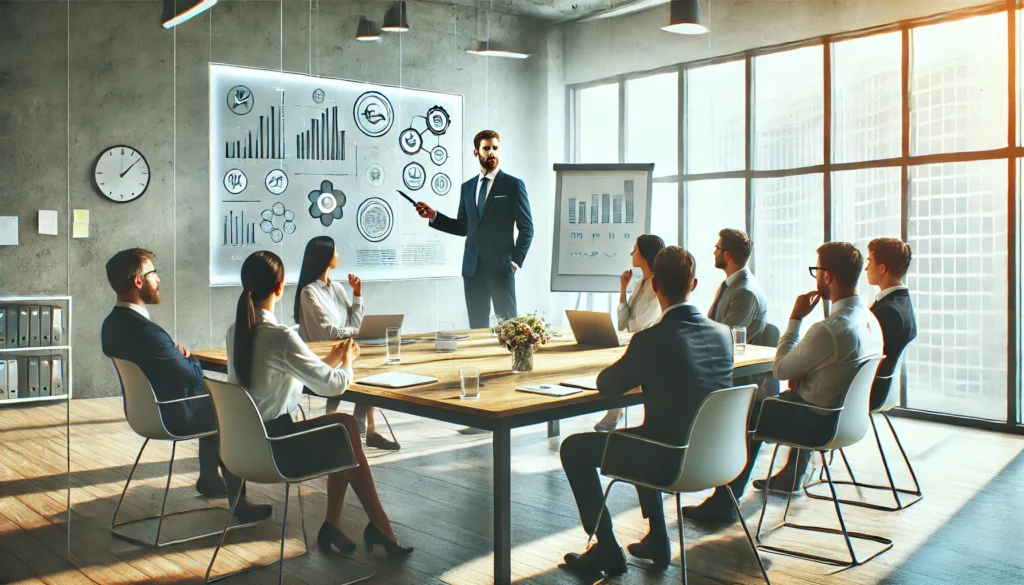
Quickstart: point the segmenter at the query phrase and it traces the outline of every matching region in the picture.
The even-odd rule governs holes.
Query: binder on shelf
[[[16,306],[11,305],[6,307],[6,347],[9,349],[18,347],[18,311]]]
[[[6,306],[0,305],[0,350],[5,349],[6,347]],[[6,398],[5,394],[2,398]]]
[[[61,356],[55,356],[52,358],[51,369],[51,380],[50,387],[51,395],[54,396],[62,395],[66,394],[66,389],[64,385],[63,366],[63,360]]]
[[[28,397],[40,397],[39,384],[39,357],[29,357],[27,360],[27,379]]]
[[[51,341],[50,337],[52,327],[51,306],[42,306],[40,309],[40,345],[45,347],[51,345]]]
[[[56,346],[63,345],[64,341],[63,331],[62,307],[53,306],[52,311],[51,344],[51,345]]]
[[[40,324],[40,306],[30,306],[29,311],[30,315],[29,344],[32,347],[38,347],[41,345]]]
[[[18,379],[18,398],[26,398],[29,396],[28,387],[28,378],[27,357],[16,358]]]
[[[29,306],[20,306],[18,309],[18,347],[30,347]]]
[[[8,388],[7,373],[7,361],[0,359],[0,401],[8,400],[8,393],[7,386]]]
[[[9,359],[7,362],[7,381],[8,399],[16,399],[19,397],[18,386],[19,379],[18,366],[18,361],[15,359]]]
[[[51,357],[41,357],[39,360],[39,395],[42,396],[47,397],[51,396],[50,388],[51,378]]]

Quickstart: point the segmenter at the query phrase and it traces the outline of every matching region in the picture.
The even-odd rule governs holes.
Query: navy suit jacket
[[[623,357],[600,373],[597,379],[598,390],[602,395],[619,396],[636,387],[642,387],[645,415],[643,425],[629,430],[648,438],[681,446],[687,439],[692,422],[703,399],[712,392],[732,387],[734,358],[730,329],[709,319],[694,305],[684,305],[667,312],[657,324],[634,335]]]
[[[131,309],[115,306],[103,322],[101,330],[102,352],[109,357],[131,361],[140,367],[152,386],[158,401],[167,401],[205,394],[204,375],[199,360],[194,356],[185,358],[169,335],[163,328]],[[161,407],[161,414],[169,428],[176,427],[191,418],[194,412],[204,400]]]
[[[462,270],[462,277],[470,277],[476,275],[478,263],[489,273],[510,273],[512,263],[523,266],[533,238],[533,227],[531,211],[524,182],[499,170],[490,189],[482,214],[477,210],[477,198],[479,175],[462,184],[458,212],[455,220],[438,211],[431,225],[436,229],[453,235],[466,237]],[[518,228],[518,236],[513,240],[513,225]]]

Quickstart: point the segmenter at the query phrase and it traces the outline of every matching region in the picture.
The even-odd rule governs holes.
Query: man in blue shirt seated
[[[115,306],[103,322],[101,330],[102,351],[109,357],[130,361],[137,365],[147,377],[159,403],[202,395],[207,398],[160,406],[164,426],[174,435],[188,435],[216,430],[216,418],[204,385],[204,374],[199,361],[184,348],[176,344],[163,328],[151,321],[146,305],[158,304],[160,300],[159,286],[160,280],[152,262],[156,255],[149,250],[134,248],[119,252],[107,261],[106,270],[108,281],[118,298]],[[218,435],[214,434],[199,439],[200,476],[195,488],[205,497],[219,497],[236,494],[241,480],[224,469],[224,480],[218,475],[219,457]],[[272,506],[249,504],[242,496],[234,515],[244,524],[270,517]]]

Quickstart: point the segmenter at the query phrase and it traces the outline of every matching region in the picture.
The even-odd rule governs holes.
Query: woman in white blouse
[[[300,327],[300,334],[306,342],[331,341],[354,337],[360,327],[364,313],[361,280],[354,274],[348,274],[348,280],[353,292],[351,303],[342,284],[330,279],[330,271],[338,266],[338,258],[334,240],[327,236],[318,236],[311,239],[306,246],[298,284],[294,307],[294,318]],[[356,404],[353,414],[360,425],[360,432],[366,432],[366,445],[386,450],[398,450],[401,446],[395,441],[388,440],[376,432],[374,408]],[[341,402],[338,398],[327,398],[326,413],[336,412]]]
[[[258,251],[249,256],[242,266],[241,279],[243,290],[237,305],[236,320],[227,332],[228,380],[245,388],[258,408],[268,436],[275,437],[340,423],[344,430],[337,428],[276,443],[273,451],[279,465],[288,468],[289,475],[301,476],[323,466],[323,459],[340,458],[339,450],[331,448],[325,439],[333,436],[335,441],[345,441],[343,433],[347,431],[358,466],[342,472],[330,474],[327,481],[328,497],[326,517],[318,535],[318,546],[325,551],[335,548],[343,554],[353,553],[356,545],[340,531],[344,497],[350,484],[370,520],[363,535],[367,551],[380,544],[391,557],[407,556],[413,549],[399,544],[378,496],[368,463],[359,440],[358,425],[353,417],[344,413],[333,413],[295,423],[291,416],[298,408],[304,384],[324,396],[341,396],[353,379],[352,364],[359,354],[359,346],[351,339],[337,343],[322,361],[291,328],[277,323],[273,310],[283,294],[285,273],[281,259],[270,251]]]
[[[620,292],[617,313],[617,324],[620,331],[636,332],[648,328],[657,321],[661,313],[661,308],[650,282],[653,272],[654,259],[659,251],[665,247],[663,239],[655,235],[644,234],[638,237],[631,254],[632,266],[641,270],[642,278],[636,282],[627,298],[627,289],[633,278],[633,269],[626,270],[620,277]],[[604,417],[594,427],[597,432],[608,432],[614,430],[623,415],[623,408],[609,410]]]

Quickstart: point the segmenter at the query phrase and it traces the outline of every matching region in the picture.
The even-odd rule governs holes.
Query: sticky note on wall
[[[89,210],[85,209],[75,209],[73,212],[72,237],[75,238],[89,238]]]

